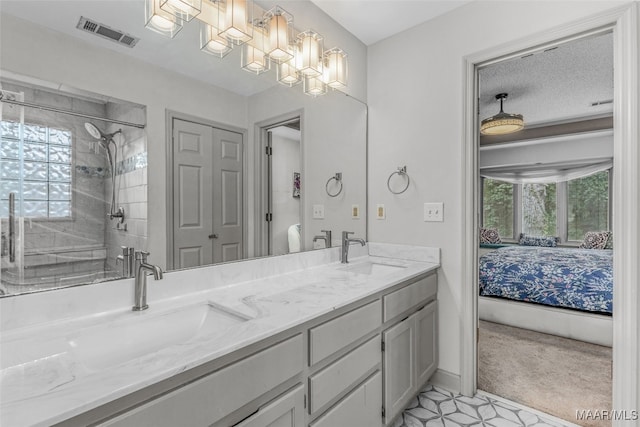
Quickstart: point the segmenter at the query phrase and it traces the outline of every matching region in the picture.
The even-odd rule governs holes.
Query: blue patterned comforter
[[[483,255],[480,259],[480,296],[496,296],[515,300],[531,302],[560,307],[566,307],[591,312],[612,313],[613,284],[612,251],[606,250],[509,246],[501,248]]]

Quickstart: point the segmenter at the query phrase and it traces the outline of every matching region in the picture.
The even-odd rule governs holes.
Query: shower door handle
[[[15,192],[10,192],[9,195],[9,260],[11,263],[15,262],[15,252],[16,248],[15,241]]]
[[[212,234],[211,234],[207,237],[210,239],[218,239],[219,235],[218,237],[218,234],[214,233]]]

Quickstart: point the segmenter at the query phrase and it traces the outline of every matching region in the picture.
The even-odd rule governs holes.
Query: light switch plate
[[[352,219],[360,219],[360,212],[359,205],[355,204],[353,206],[352,204],[351,215]]]
[[[387,219],[386,218],[386,214],[385,205],[383,204],[377,204],[376,207],[376,219],[383,220]]]
[[[325,216],[324,205],[318,204],[320,205],[313,205],[312,210],[312,215],[313,219],[324,219]]]
[[[424,221],[431,222],[443,222],[443,202],[436,202],[434,203],[424,203]]]

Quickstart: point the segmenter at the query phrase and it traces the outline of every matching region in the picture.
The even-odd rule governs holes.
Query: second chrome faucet
[[[348,256],[349,248],[350,244],[355,243],[359,243],[363,246],[367,243],[363,239],[359,238],[349,238],[348,236],[355,233],[353,232],[342,231],[342,237],[341,242],[342,240],[341,262],[346,264],[348,261]]]
[[[147,286],[147,274],[149,273],[153,274],[155,280],[159,280],[163,279],[163,274],[162,270],[159,266],[148,264],[147,259],[149,252],[143,251],[135,251],[135,278],[134,305],[132,308],[133,311],[140,311],[145,310],[149,307],[146,302]]]

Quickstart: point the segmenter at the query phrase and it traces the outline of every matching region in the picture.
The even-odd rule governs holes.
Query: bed
[[[481,319],[516,326],[604,345],[611,345],[613,286],[612,250],[608,250],[521,246],[506,246],[480,256],[480,299],[479,310]]]

